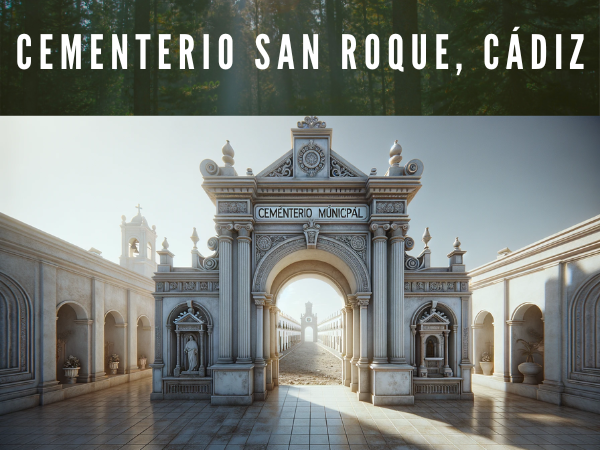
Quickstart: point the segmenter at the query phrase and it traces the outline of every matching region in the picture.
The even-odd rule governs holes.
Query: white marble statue
[[[197,369],[198,361],[198,346],[193,336],[189,336],[188,341],[185,347],[185,352],[187,356],[188,360],[188,371],[194,371]]]

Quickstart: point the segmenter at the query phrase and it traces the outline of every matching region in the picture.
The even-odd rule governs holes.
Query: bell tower
[[[126,218],[123,214],[121,223],[122,239],[122,253],[120,259],[120,265],[143,275],[149,278],[153,276],[157,269],[156,258],[156,239],[157,237],[155,224],[150,228],[146,219],[141,214],[141,206],[138,204],[136,208],[138,209],[137,215],[133,217],[129,223],[126,222]]]

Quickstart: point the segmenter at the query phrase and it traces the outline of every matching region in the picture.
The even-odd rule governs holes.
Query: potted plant
[[[111,372],[112,375],[116,375],[117,373],[119,362],[119,356],[116,354],[112,354],[109,358],[109,365]]]
[[[520,343],[524,346],[519,352],[526,357],[526,361],[518,365],[518,369],[524,376],[523,384],[538,384],[537,376],[542,369],[541,365],[534,362],[534,354],[543,354],[540,350],[543,344],[543,340],[542,336],[530,330],[529,334],[539,339],[536,341],[529,342],[519,338],[516,343]]]
[[[139,361],[139,366],[140,370],[144,370],[146,366],[147,362],[147,359],[145,355],[141,355]]]
[[[75,384],[77,380],[78,373],[80,369],[80,363],[79,359],[74,356],[70,355],[63,365],[63,368],[66,379],[66,384]]]
[[[480,366],[482,370],[484,375],[489,376],[491,376],[493,371],[493,362],[491,357],[489,353],[487,352],[483,352],[481,357]]]

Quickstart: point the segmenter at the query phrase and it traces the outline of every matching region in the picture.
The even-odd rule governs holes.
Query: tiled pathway
[[[475,402],[448,402],[421,401],[413,407],[382,408],[359,402],[347,388],[334,386],[281,386],[273,391],[266,402],[258,402],[249,407],[213,407],[206,401],[165,401],[149,402],[150,380],[146,379],[54,404],[0,416],[0,448],[75,449],[182,449],[215,450],[248,450],[313,450],[478,449],[600,449],[600,416],[564,407],[560,407],[476,386]]]

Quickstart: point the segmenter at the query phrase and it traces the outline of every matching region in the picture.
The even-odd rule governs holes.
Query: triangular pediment
[[[271,178],[294,178],[294,153],[292,149],[285,153],[285,154],[259,173],[256,177]],[[331,150],[329,156],[329,178],[343,178],[348,177],[367,178],[367,175],[346,160],[337,153]]]
[[[422,324],[432,324],[437,323],[448,324],[450,323],[448,319],[436,311],[422,317],[420,321],[418,321]]]
[[[185,314],[181,316],[174,320],[174,323],[182,324],[183,323],[194,323],[201,324],[205,322],[200,319],[200,318],[195,316],[195,315],[188,312],[185,313]]]
[[[257,177],[274,178],[293,178],[293,150],[290,150],[258,174]]]

